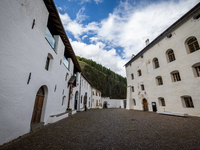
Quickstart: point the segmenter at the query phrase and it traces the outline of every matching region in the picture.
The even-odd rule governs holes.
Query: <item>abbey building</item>
[[[126,69],[127,83],[127,109],[131,109],[149,111],[153,111],[164,114],[177,115],[186,116],[184,115],[200,116],[200,49],[199,45],[200,39],[200,3],[199,3],[162,33],[154,40],[150,44],[148,40],[146,42],[146,47],[139,52],[136,56],[133,55],[132,59],[125,64]]]

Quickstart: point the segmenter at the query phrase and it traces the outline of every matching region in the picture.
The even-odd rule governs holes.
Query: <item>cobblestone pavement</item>
[[[73,116],[67,118],[53,124],[48,125],[38,130],[8,144],[0,148],[1,149],[19,149],[23,150],[30,149],[30,150],[45,149],[51,150],[52,149],[58,150],[63,149],[81,149],[85,150],[90,149],[112,149],[116,150],[137,149],[145,149],[149,150],[156,149],[164,149],[168,150],[173,149],[179,149],[184,150],[191,149],[200,150],[200,117],[189,117],[187,118],[163,115],[160,115],[156,113],[121,109],[105,109],[101,110],[97,109],[91,109],[86,112],[79,112]]]

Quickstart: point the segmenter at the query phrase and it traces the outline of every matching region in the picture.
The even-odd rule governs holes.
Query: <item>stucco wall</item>
[[[107,103],[107,108],[124,108],[124,99],[111,99],[108,97],[102,97],[101,99],[102,105],[102,109],[105,102]]]
[[[0,130],[1,136],[0,141],[0,145],[26,133],[30,132],[30,127],[34,104],[37,91],[42,86],[44,86],[45,92],[45,98],[42,111],[41,122],[49,123],[49,116],[65,112],[67,107],[69,91],[68,82],[73,72],[73,63],[71,59],[69,59],[70,63],[70,71],[59,61],[63,59],[64,49],[64,45],[59,36],[53,36],[57,42],[56,46],[57,52],[56,54],[45,38],[45,34],[48,17],[48,12],[42,0],[31,1],[33,0],[4,0],[0,2],[0,32],[1,36],[0,45],[1,52],[0,59],[0,66],[1,70],[0,77],[0,123]],[[52,55],[53,59],[50,60],[49,70],[45,70],[45,65],[48,54]],[[29,84],[27,84],[29,73],[31,73],[31,78]],[[66,95],[66,99],[62,105],[62,97]],[[32,28],[33,19],[35,19],[35,25],[33,29]],[[66,81],[65,79],[67,72],[69,74]],[[55,86],[57,87],[55,91]]]
[[[197,38],[198,42],[200,42],[200,33],[199,29],[200,25],[200,19],[196,20],[195,21],[192,17],[178,28],[172,32],[172,37],[170,38],[165,37],[165,38],[155,45],[149,50],[143,54],[143,58],[137,58],[136,60],[126,67],[127,82],[129,86],[133,86],[134,86],[134,92],[131,92],[130,87],[127,88],[127,109],[143,110],[142,100],[147,98],[149,111],[152,111],[152,102],[156,102],[158,112],[159,111],[166,111],[173,112],[188,113],[189,115],[200,116],[200,92],[199,94],[200,86],[200,77],[195,77],[193,71],[192,66],[196,63],[200,62],[200,50],[196,51],[192,53],[188,53],[188,48],[185,42],[188,38],[193,36]],[[181,96],[185,96],[183,95],[191,96],[194,104],[194,108],[185,108],[181,99]],[[167,62],[166,50],[173,49],[175,56],[176,60],[171,62]],[[170,73],[175,70],[178,70],[182,81],[172,82],[172,78]],[[160,67],[154,70],[153,64],[153,60],[156,56],[158,58]],[[161,76],[163,81],[163,85],[158,86],[156,83],[156,76]],[[164,107],[159,103],[158,98],[162,96],[165,100],[166,106]],[[138,76],[137,72],[140,68],[142,72],[142,76]],[[144,84],[145,89],[143,92],[141,89],[141,84]],[[133,98],[136,102],[136,106],[133,105]],[[131,79],[132,72],[134,75],[134,80]]]
[[[100,108],[102,104],[101,99],[101,92],[98,90],[94,88],[93,87],[91,92],[92,98],[92,108],[99,108],[100,105]],[[98,106],[96,105],[96,101],[98,101]],[[93,93],[94,91],[94,95]],[[97,95],[96,93],[97,91]]]

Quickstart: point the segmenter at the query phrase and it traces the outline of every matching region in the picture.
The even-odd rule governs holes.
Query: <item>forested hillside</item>
[[[92,60],[80,57],[77,56],[77,60],[78,60],[84,75],[89,79],[93,86],[102,91],[102,97],[109,97],[113,99],[122,99],[126,98],[126,78],[122,77],[122,76],[117,74],[109,69],[108,69],[100,64],[98,64]]]

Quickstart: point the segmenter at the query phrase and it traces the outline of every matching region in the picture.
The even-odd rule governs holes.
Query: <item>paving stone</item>
[[[79,112],[76,114],[53,124],[47,125],[37,130],[3,146],[0,147],[3,150],[11,150],[16,149],[23,150],[27,149],[32,150],[55,150],[74,149],[78,150],[95,149],[95,150],[102,149],[104,150],[139,149],[149,150],[154,149],[167,149],[165,150],[174,149],[191,149],[200,150],[200,117],[181,117],[162,115],[152,112],[147,112],[122,109],[91,109],[86,112]]]

